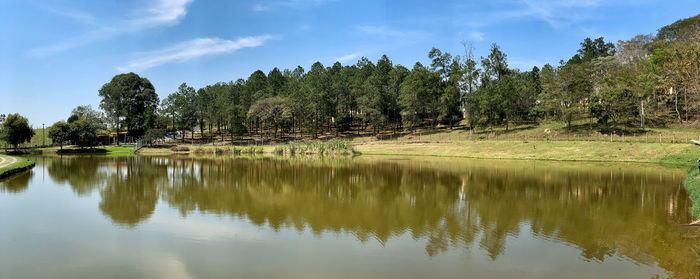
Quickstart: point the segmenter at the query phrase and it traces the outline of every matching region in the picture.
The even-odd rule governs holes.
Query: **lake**
[[[655,165],[481,160],[417,157],[296,158],[92,157],[36,157],[37,165],[32,170],[0,182],[0,278],[697,278],[699,229],[682,225],[694,220],[688,210],[691,204],[682,183],[688,168],[674,168]]]

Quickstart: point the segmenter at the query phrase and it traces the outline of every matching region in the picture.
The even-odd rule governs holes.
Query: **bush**
[[[187,147],[181,146],[178,146],[171,148],[171,151],[178,152],[188,152],[191,150]]]
[[[279,145],[275,147],[275,153],[280,154],[287,154],[291,155],[300,154],[309,154],[332,155],[355,154],[354,145],[350,141],[339,139],[333,139],[328,141],[316,141],[294,142],[284,145]]]

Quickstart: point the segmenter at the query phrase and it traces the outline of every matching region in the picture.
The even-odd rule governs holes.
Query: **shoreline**
[[[13,163],[0,168],[0,179],[8,178],[14,175],[33,168],[36,164],[34,160],[26,158],[12,156],[4,155],[0,155],[1,157],[8,158],[13,158],[16,160]]]
[[[352,142],[355,155],[394,156],[441,157],[477,159],[536,160],[536,161],[575,162],[604,162],[647,163],[669,165],[694,166],[697,159],[700,155],[700,148],[690,144],[676,143],[604,142],[572,141],[549,141],[493,140],[443,142],[408,142],[392,140],[385,141]],[[137,152],[133,152],[129,147],[108,147],[102,152],[69,153],[57,155],[91,155],[124,156],[140,155],[144,156],[155,155],[159,156],[176,155],[233,155],[233,145],[191,144],[171,144],[166,146],[156,147],[145,146]],[[235,146],[236,149],[255,148],[254,155],[278,155],[275,150],[278,145],[253,145],[251,146]],[[43,154],[56,153],[56,148],[39,149]],[[173,150],[174,147],[183,148],[187,151]],[[321,156],[317,154],[305,154],[313,156]],[[339,155],[325,155],[326,156],[345,156]]]

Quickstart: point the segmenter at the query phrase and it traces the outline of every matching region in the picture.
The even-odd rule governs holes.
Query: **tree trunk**
[[[120,128],[120,124],[118,120],[118,117],[117,119],[117,123],[116,138],[116,142],[118,147],[120,145],[119,138]]]

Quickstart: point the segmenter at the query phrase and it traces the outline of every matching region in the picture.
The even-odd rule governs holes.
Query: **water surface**
[[[681,184],[687,170],[651,165],[604,164],[360,156],[356,158],[304,159],[270,159],[165,157],[39,157],[35,169],[0,183],[0,278],[654,278],[696,278],[698,270],[697,229],[679,225],[691,221],[688,196]]]

